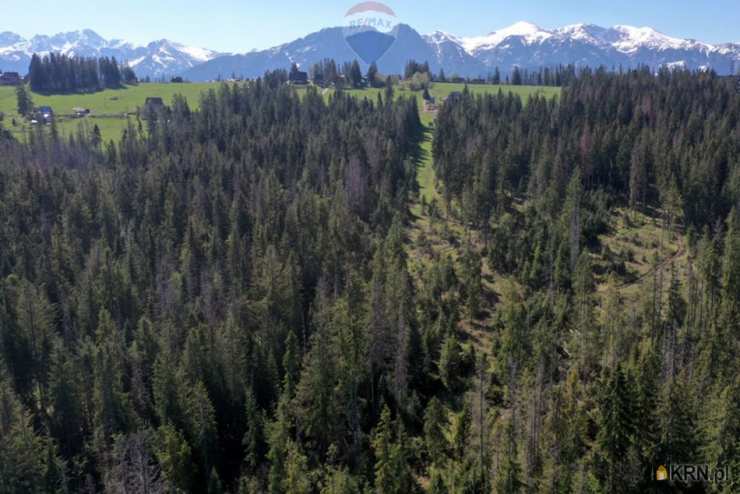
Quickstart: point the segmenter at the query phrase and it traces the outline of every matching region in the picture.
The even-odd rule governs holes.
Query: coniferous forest
[[[105,89],[119,89],[124,84],[133,84],[138,81],[133,69],[126,65],[119,65],[114,57],[91,58],[71,56],[63,54],[51,53],[44,56],[34,54],[29,65],[28,76],[30,87],[34,92],[50,94],[93,92]]]
[[[570,79],[559,98],[453,95],[442,105],[432,130],[422,125],[416,99],[397,95],[389,84],[377,98],[358,98],[339,91],[327,98],[311,86],[301,93],[273,76],[242,84],[226,84],[203,94],[197,111],[182,96],[144,121],[132,121],[119,140],[107,142],[84,128],[69,137],[39,126],[22,142],[0,132],[0,493],[536,493],[738,492],[740,485],[740,99],[733,82],[710,73],[584,71]],[[628,227],[647,217],[663,239],[676,245],[676,255],[644,259],[650,268],[640,280],[629,268],[635,260],[615,247],[617,214]],[[729,466],[736,476],[722,484],[655,484],[655,466],[669,462]],[[430,136],[440,201],[418,201],[417,168]],[[424,237],[440,230],[449,249],[440,253],[411,231],[422,215],[431,224]]]

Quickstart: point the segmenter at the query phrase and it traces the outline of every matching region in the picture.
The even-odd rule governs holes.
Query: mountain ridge
[[[397,39],[377,62],[382,73],[401,73],[407,60],[428,61],[432,70],[436,72],[442,69],[449,75],[468,77],[486,76],[498,68],[504,74],[509,73],[516,67],[533,70],[543,67],[562,65],[622,67],[648,66],[655,70],[661,67],[681,67],[694,70],[712,69],[723,75],[737,73],[740,69],[740,42],[710,43],[667,35],[651,27],[622,25],[607,27],[586,23],[571,24],[549,30],[524,20],[481,36],[459,36],[441,31],[423,35],[406,24],[398,24],[391,33]],[[48,35],[37,35],[27,39],[8,31],[0,33],[0,70],[25,73],[32,53],[47,53],[52,51],[83,56],[112,56],[133,67],[139,76],[157,78],[180,74],[193,81],[201,81],[233,77],[258,77],[268,70],[287,68],[294,62],[304,69],[323,59],[330,58],[340,63],[359,58],[345,40],[345,30],[341,27],[327,27],[297,39],[266,49],[233,54],[194,47],[164,39],[138,45],[118,39],[107,40],[90,29]]]
[[[740,45],[733,43],[713,44],[666,35],[650,27],[619,25],[608,28],[586,23],[572,24],[552,29],[545,29],[525,20],[482,36],[463,37],[441,31],[422,36],[408,25],[400,24],[395,29],[397,41],[378,62],[381,72],[400,73],[407,60],[428,61],[432,70],[468,77],[486,76],[498,68],[505,74],[517,67],[533,70],[548,66],[567,65],[633,68],[640,66],[648,66],[656,70],[661,67],[682,67],[695,70],[712,69],[721,74],[732,74],[740,70]],[[333,58],[339,62],[349,61],[357,57],[346,45],[342,37],[342,27],[324,29],[293,41],[264,50],[215,58],[188,71],[185,75],[193,80],[206,80],[230,76],[257,77],[266,70],[284,68],[293,62],[306,69],[323,58]]]
[[[143,46],[118,39],[107,40],[91,29],[63,32],[52,35],[36,35],[28,39],[8,31],[0,33],[0,70],[26,73],[33,53],[46,54],[52,52],[89,57],[116,57],[119,62],[129,64],[140,77],[149,77],[156,78],[182,74],[189,69],[223,54],[211,50],[189,46],[165,39],[155,40]]]

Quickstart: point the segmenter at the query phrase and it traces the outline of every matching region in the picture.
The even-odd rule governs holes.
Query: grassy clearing
[[[427,137],[422,146],[422,158],[417,171],[421,198],[428,203],[434,200],[441,201],[441,196],[436,187],[436,181],[433,168],[432,149],[432,138],[435,114],[422,111],[421,116],[422,121],[427,127]],[[553,98],[559,97],[560,88],[554,87],[499,85],[472,85],[467,86],[473,95],[495,94],[500,91],[504,93],[512,93],[520,96],[526,102],[532,95],[540,95]],[[440,103],[453,92],[464,90],[465,84],[443,83],[434,83],[430,92]],[[400,90],[395,93],[399,96],[414,94],[419,100],[420,108],[423,108],[421,92],[412,93],[406,90]],[[417,217],[420,213],[420,207],[418,203],[413,206],[412,211]]]
[[[163,84],[147,83],[115,90],[109,90],[88,94],[48,95],[32,93],[33,102],[37,106],[50,106],[57,115],[57,124],[62,135],[76,131],[82,120],[69,117],[76,106],[91,109],[91,115],[85,119],[91,125],[98,125],[105,139],[117,138],[125,127],[127,120],[125,114],[134,112],[143,105],[147,97],[162,97],[167,105],[172,102],[173,95],[180,94],[186,97],[191,107],[198,108],[200,100],[200,94],[205,90],[216,87],[217,83],[181,84]],[[15,87],[0,87],[0,111],[5,114],[4,126],[20,138],[28,127],[17,113]],[[12,125],[12,120],[16,120],[16,126]]]
[[[146,98],[151,96],[162,97],[166,104],[170,102],[175,94],[181,94],[187,98],[190,105],[197,108],[199,101],[199,96],[203,90],[216,87],[215,83],[203,83],[163,84],[147,83],[115,90],[107,90],[91,94],[47,95],[33,93],[32,97],[36,106],[51,106],[59,115],[71,114],[74,107],[80,107],[89,108],[94,115],[116,115],[136,111],[137,107],[143,106]],[[0,87],[0,111],[7,113],[15,113],[16,109],[15,87]]]
[[[609,233],[600,237],[602,248],[600,253],[594,256],[594,263],[597,270],[597,294],[602,297],[606,296],[609,286],[609,269],[614,267],[616,259],[617,264],[624,262],[625,274],[618,277],[617,289],[621,297],[630,302],[636,302],[643,292],[640,288],[660,277],[665,288],[669,282],[671,268],[675,269],[678,279],[685,281],[690,260],[689,255],[680,232],[665,228],[661,221],[662,211],[653,211],[648,215],[642,212],[624,209],[616,209],[611,219],[611,229]],[[682,287],[686,292],[687,288],[684,282]]]
[[[435,200],[438,202],[442,199],[436,186],[436,180],[432,161],[432,138],[430,134],[434,131],[428,130],[426,138],[422,145],[422,157],[420,165],[417,171],[417,178],[419,185],[419,189],[420,197],[423,198],[424,202],[429,203]]]
[[[407,249],[410,271],[416,283],[421,283],[421,276],[434,260],[448,257],[457,262],[463,242],[471,242],[476,249],[482,250],[483,242],[478,234],[467,229],[450,215],[444,208],[441,195],[437,185],[433,166],[432,143],[436,113],[421,111],[421,118],[427,129],[426,138],[422,145],[422,152],[417,171],[417,178],[419,185],[419,196],[412,206],[411,211],[414,219],[407,232]],[[472,345],[479,351],[489,353],[492,349],[492,335],[490,330],[495,314],[495,306],[500,298],[514,286],[516,290],[516,282],[493,271],[484,258],[482,269],[482,296],[481,311],[477,318],[471,321],[465,320],[460,323],[460,329],[466,345]],[[475,85],[468,88],[474,95],[495,94],[499,92],[517,94],[526,102],[531,95],[539,94],[549,97],[558,97],[561,88],[521,86]],[[464,90],[464,84],[435,83],[429,92],[441,103],[452,92]],[[423,108],[422,93],[399,90],[396,96],[414,95],[418,98],[420,107]],[[431,203],[436,200],[437,212],[434,218],[422,205]]]

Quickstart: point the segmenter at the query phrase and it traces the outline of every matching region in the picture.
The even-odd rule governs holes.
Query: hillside
[[[735,477],[714,475],[709,483],[656,476],[656,465],[706,465],[707,472],[736,472],[740,464],[740,211],[740,97],[731,81],[711,73],[583,70],[563,87],[433,85],[436,106],[421,106],[421,94],[397,87],[336,92],[308,86],[298,89],[275,78],[214,87],[191,108],[175,96],[166,118],[150,118],[107,143],[84,131],[64,139],[43,130],[18,141],[0,133],[0,468],[0,490],[40,492],[204,492],[220,494],[658,493],[672,491],[720,494],[738,491]],[[96,103],[121,110],[129,101],[107,97]]]
[[[432,151],[436,115],[422,112],[422,120],[427,127],[418,169],[419,194],[412,208],[413,220],[407,233],[411,273],[415,275],[418,290],[424,290],[424,273],[442,259],[451,258],[456,269],[463,269],[460,263],[467,245],[472,244],[482,258],[482,275],[480,311],[472,319],[460,322],[460,328],[477,350],[487,353],[491,351],[492,326],[498,303],[510,289],[523,290],[522,286],[512,276],[495,271],[486,257],[486,240],[480,232],[465,226],[459,204],[444,205],[442,187],[434,171]],[[603,308],[608,296],[616,292],[627,306],[639,305],[642,289],[659,278],[664,285],[673,270],[681,284],[684,296],[688,296],[687,280],[690,272],[690,259],[682,232],[665,223],[665,211],[653,210],[647,213],[626,209],[616,209],[609,214],[607,230],[600,237],[601,248],[590,253],[594,269],[598,307]],[[559,88],[509,86],[504,90],[520,96],[524,102],[534,94],[556,99],[559,95]],[[463,85],[444,84],[436,86],[432,93],[441,100],[454,91],[463,91]],[[483,95],[495,93],[489,86],[470,86],[471,94]],[[522,203],[517,206],[521,211],[528,207],[528,203]]]
[[[184,96],[192,108],[198,109],[202,92],[212,89],[217,89],[221,83],[143,83],[136,86],[130,86],[120,90],[107,90],[90,94],[50,95],[31,94],[35,106],[51,106],[59,117],[57,123],[61,134],[67,134],[75,132],[80,124],[98,125],[105,140],[118,138],[127,124],[127,119],[132,118],[137,109],[143,107],[147,97],[161,97],[168,106],[174,95],[179,94]],[[15,88],[0,86],[0,112],[5,114],[4,127],[19,138],[30,128],[18,117]],[[525,98],[538,92],[554,94],[560,89],[545,87],[479,85],[471,87],[471,91],[476,94],[501,91],[518,93]],[[436,83],[430,91],[436,98],[443,98],[455,91],[461,91],[465,85],[448,83]],[[353,96],[374,98],[382,91],[374,89],[347,90]],[[76,106],[92,110],[90,116],[83,119],[72,118],[73,110]],[[418,98],[421,105],[421,93],[417,93]],[[404,91],[398,91],[398,95],[405,95]],[[325,92],[326,97],[334,91]],[[14,118],[17,125],[11,125]],[[305,91],[299,87],[298,92]]]

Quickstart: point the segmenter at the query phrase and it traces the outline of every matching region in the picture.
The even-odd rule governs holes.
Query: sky
[[[341,25],[345,12],[359,0],[130,0],[33,0],[0,0],[0,31],[13,31],[25,37],[89,28],[108,39],[115,38],[141,44],[164,38],[191,45],[227,52],[245,52],[255,49],[263,49],[290,41],[325,27]],[[696,39],[711,43],[740,42],[740,0],[463,0],[386,0],[386,4],[395,11],[400,21],[410,25],[423,34],[438,30],[463,36],[482,35],[521,21],[530,21],[546,29],[581,22],[610,26],[621,24],[652,27],[671,36]]]

